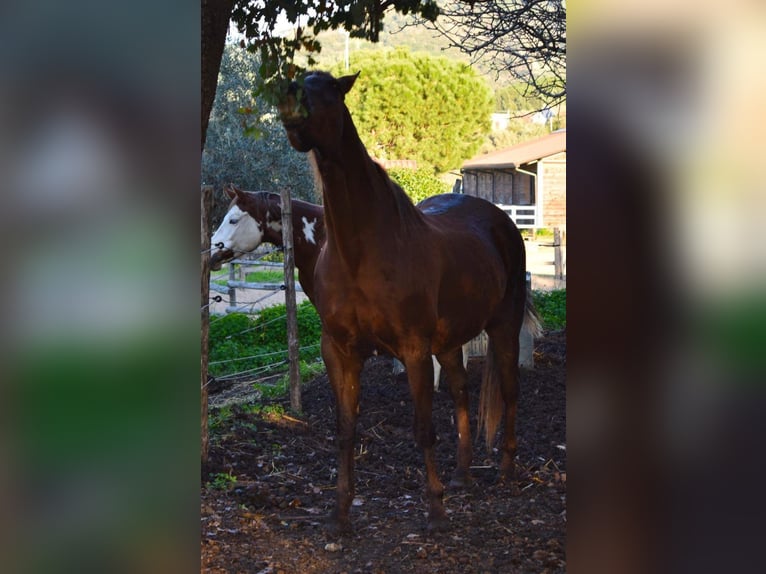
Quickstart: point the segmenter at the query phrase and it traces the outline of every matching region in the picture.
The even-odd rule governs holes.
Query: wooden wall
[[[562,152],[541,160],[539,170],[543,181],[544,191],[543,223],[544,227],[552,228],[554,227],[565,228],[566,224],[566,152]]]
[[[477,196],[497,204],[516,205],[529,205],[535,203],[532,176],[523,173],[497,170],[493,171],[487,170],[485,171],[468,171],[463,174],[463,193],[470,195]]]
[[[525,172],[537,173],[536,191],[534,178],[529,174],[516,171],[486,169],[481,171],[475,170],[468,170],[463,173],[463,192],[469,195],[477,196],[497,204],[514,205],[540,205],[539,193],[542,193],[542,227],[552,228],[557,227],[565,229],[566,225],[566,152],[564,151],[530,164],[522,166]]]

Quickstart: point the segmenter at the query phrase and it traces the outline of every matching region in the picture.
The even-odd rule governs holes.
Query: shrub
[[[566,290],[555,290],[551,291],[533,291],[533,299],[535,306],[543,324],[544,329],[551,330],[561,329],[566,327]]]
[[[387,171],[392,180],[402,187],[402,188],[412,200],[416,204],[428,197],[450,191],[450,186],[436,177],[430,169],[426,168],[420,168],[415,170],[403,168],[392,168]]]
[[[209,369],[212,376],[219,377],[254,369],[267,368],[271,365],[275,365],[274,372],[284,370],[284,365],[276,365],[287,360],[286,305],[277,305],[265,309],[258,315],[253,317],[240,313],[234,313],[221,317],[211,319],[209,341]],[[298,305],[298,331],[301,348],[300,359],[309,363],[320,356],[319,344],[321,331],[321,323],[314,307],[308,300]]]

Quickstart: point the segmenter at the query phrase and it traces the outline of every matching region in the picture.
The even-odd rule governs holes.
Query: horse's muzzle
[[[234,252],[228,248],[223,250],[219,250],[213,253],[212,254],[210,260],[210,269],[213,271],[217,271],[221,269],[223,263],[226,263],[234,258]]]

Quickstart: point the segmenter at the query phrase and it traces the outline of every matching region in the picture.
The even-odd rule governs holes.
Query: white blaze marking
[[[302,219],[304,225],[303,228],[303,234],[307,241],[316,245],[316,242],[314,236],[314,228],[316,223],[316,219],[310,222],[309,222],[305,216]]]

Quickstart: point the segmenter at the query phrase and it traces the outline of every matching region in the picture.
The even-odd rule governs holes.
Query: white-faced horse
[[[225,191],[232,200],[227,213],[211,239],[211,269],[216,270],[220,269],[222,264],[235,258],[240,254],[252,252],[263,242],[279,246],[283,246],[281,199],[279,194],[262,191],[258,192],[243,191],[231,184],[225,187]],[[292,199],[293,238],[295,259],[299,280],[304,291],[312,302],[314,293],[313,285],[315,265],[325,238],[323,212],[322,207],[303,201]]]

